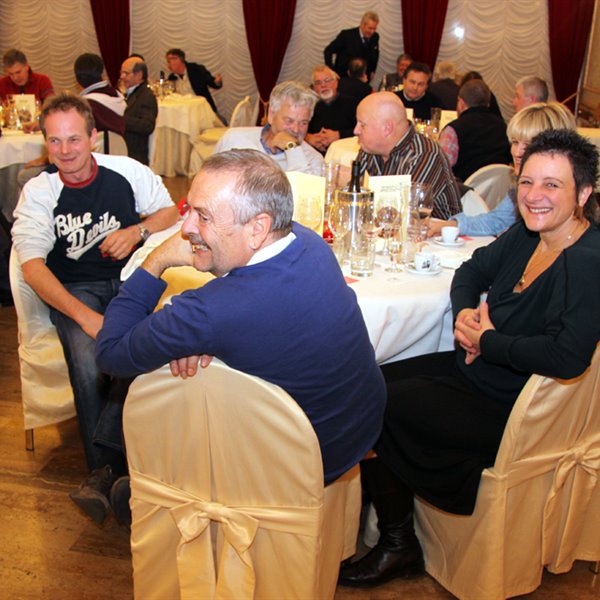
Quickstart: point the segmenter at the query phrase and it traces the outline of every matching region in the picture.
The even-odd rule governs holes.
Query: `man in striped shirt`
[[[446,156],[436,142],[416,132],[412,124],[408,122],[405,109],[401,101],[393,92],[380,92],[367,96],[357,107],[357,125],[354,132],[358,137],[360,151],[357,158],[361,164],[361,172],[367,171],[370,176],[409,174],[413,182],[431,184],[434,198],[434,206],[432,216],[445,220],[462,210],[459,189]]]

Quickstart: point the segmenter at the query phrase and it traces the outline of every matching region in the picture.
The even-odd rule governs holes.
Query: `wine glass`
[[[316,232],[320,234],[320,228],[323,216],[322,211],[322,200],[317,196],[302,196],[297,206],[295,218],[298,222]]]
[[[350,203],[340,199],[338,194],[334,194],[333,198],[330,203],[328,218],[328,222],[329,228],[334,237],[333,250],[340,265],[342,264],[344,255],[344,239],[350,230],[352,221],[352,212]]]
[[[401,191],[395,194],[388,194],[382,195],[377,199],[375,208],[377,221],[381,227],[384,243],[384,247],[378,254],[385,256],[389,255],[389,239],[398,223],[401,215]]]
[[[395,230],[393,235],[389,240],[389,246],[390,266],[385,269],[386,272],[397,273],[403,271],[402,260],[402,240],[399,230]]]

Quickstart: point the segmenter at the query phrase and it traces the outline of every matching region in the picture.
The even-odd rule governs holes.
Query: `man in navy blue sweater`
[[[126,281],[106,312],[103,327],[98,337],[96,357],[100,368],[114,375],[132,376],[155,369],[170,361],[173,374],[195,375],[199,355],[217,356],[231,367],[275,383],[287,391],[307,414],[319,439],[323,459],[325,483],[331,483],[360,460],[379,436],[385,400],[385,388],[354,292],[346,284],[334,256],[320,236],[292,221],[293,201],[290,185],[283,171],[267,156],[255,150],[237,150],[214,155],[205,162],[193,183],[187,199],[191,209],[182,227],[183,236],[176,234],[152,252],[137,271]],[[172,304],[157,312],[152,311],[167,284],[159,278],[167,267],[189,265],[217,276],[207,284],[174,297]]]

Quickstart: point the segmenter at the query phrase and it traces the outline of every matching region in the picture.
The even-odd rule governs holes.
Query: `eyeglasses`
[[[329,77],[322,80],[315,80],[313,83],[313,85],[318,86],[325,85],[323,84],[328,84],[334,81],[334,78]]]

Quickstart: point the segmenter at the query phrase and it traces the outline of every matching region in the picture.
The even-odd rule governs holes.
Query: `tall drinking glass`
[[[416,206],[418,211],[419,217],[421,221],[421,234],[425,239],[427,232],[426,221],[432,214],[434,202],[431,185],[427,183],[412,183],[410,191],[410,201],[411,205]]]
[[[351,243],[350,254],[351,274],[360,277],[368,277],[373,275],[375,259],[375,246],[381,227],[377,218],[374,204],[371,200],[366,202],[362,202],[358,205],[355,217],[354,229]]]
[[[418,205],[412,197],[409,203],[408,212],[403,216],[403,220],[401,228],[402,242],[402,262],[405,266],[413,261],[415,252],[418,251],[420,243],[424,240],[421,230],[421,220],[419,214]]]
[[[328,222],[329,228],[334,238],[332,248],[339,264],[342,265],[344,256],[344,239],[350,230],[352,221],[352,211],[351,204],[341,199],[338,194],[334,194],[330,202],[328,218]]]

